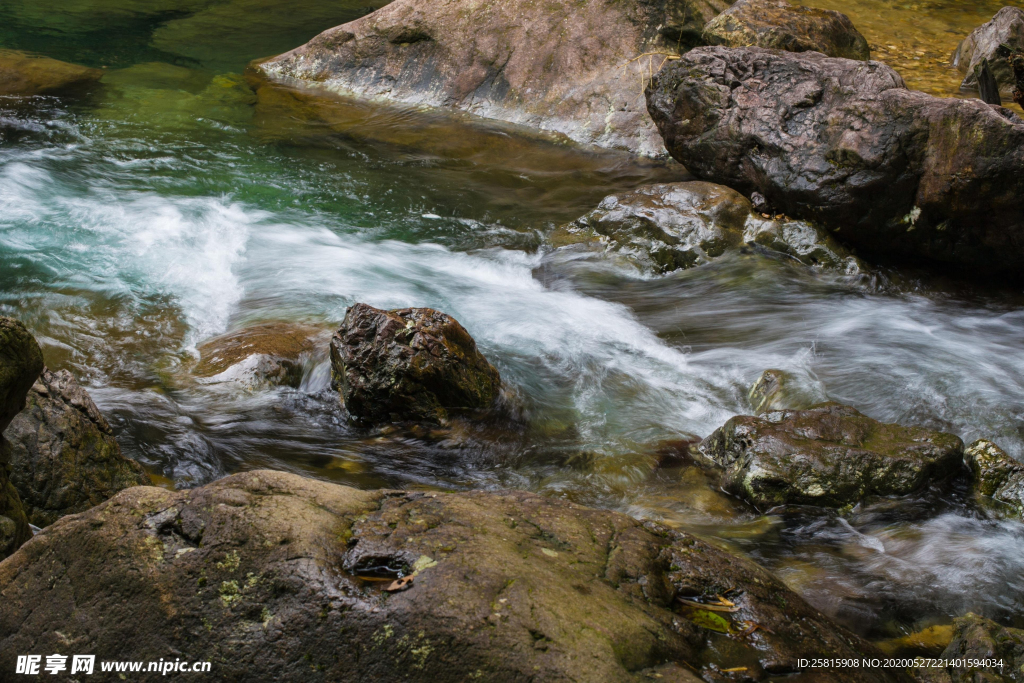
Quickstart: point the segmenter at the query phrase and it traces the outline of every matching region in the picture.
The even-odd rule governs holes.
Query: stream
[[[992,439],[1018,460],[1024,454],[1024,296],[913,273],[880,269],[868,277],[827,274],[759,253],[739,251],[703,267],[655,277],[600,255],[567,255],[544,246],[546,233],[592,209],[605,195],[647,183],[688,178],[681,168],[518,139],[499,126],[466,130],[445,120],[382,110],[340,111],[334,124],[304,122],[272,108],[258,110],[241,74],[248,60],[293,48],[321,30],[372,11],[361,3],[273,2],[266,0],[0,0],[0,45],[108,69],[93,98],[74,105],[45,99],[28,108],[0,99],[0,313],[24,320],[42,344],[49,367],[74,371],[114,426],[121,447],[165,487],[192,487],[250,468],[273,468],[356,486],[449,490],[514,487],[662,521],[754,558],[850,629],[876,640],[898,637],[971,611],[1024,627],[1024,523],[971,504],[967,491],[945,488],[898,500],[874,500],[840,513],[778,508],[765,515],[709,487],[700,471],[666,454],[749,411],[746,390],[767,367],[787,370],[815,395],[849,404],[877,419]],[[521,432],[447,442],[363,432],[348,426],[330,382],[326,345],[308,361],[300,388],[249,389],[196,379],[197,347],[213,337],[263,322],[310,325],[329,335],[356,301],[384,308],[431,306],[458,318],[526,405],[531,425]],[[914,88],[954,96],[960,76],[939,58],[1006,2],[972,3],[829,2],[848,14]]]

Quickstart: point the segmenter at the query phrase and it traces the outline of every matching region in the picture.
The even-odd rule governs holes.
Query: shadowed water
[[[54,56],[113,66],[93,99],[74,107],[42,99],[29,108],[3,103],[0,121],[0,313],[23,319],[40,338],[49,366],[74,370],[115,426],[120,444],[165,485],[192,486],[241,470],[268,466],[363,487],[520,487],[686,527],[764,562],[820,607],[862,633],[883,638],[974,610],[1020,624],[1024,525],[970,504],[964,491],[939,489],[909,500],[870,502],[842,515],[794,508],[761,513],[710,488],[701,473],[672,456],[734,415],[748,412],[746,390],[764,368],[786,369],[823,396],[851,404],[872,417],[993,439],[1018,459],[1024,455],[1024,317],[1016,292],[986,292],[893,274],[852,278],[820,273],[764,254],[738,252],[702,268],[654,278],[594,254],[553,252],[544,246],[547,231],[591,209],[604,195],[648,182],[686,178],[684,170],[519,138],[500,126],[470,130],[442,119],[342,105],[298,120],[285,99],[260,102],[237,73],[254,53],[253,34],[174,48],[170,37],[221,25],[209,16],[243,12],[253,3],[198,2],[171,4],[172,18],[135,9],[103,16],[135,36],[135,52],[106,52],[93,35],[98,3],[65,4],[66,12],[44,17],[28,3],[0,2],[0,10],[32,30],[0,34],[6,47],[56,45]],[[201,342],[264,320],[309,324],[330,332],[355,301],[382,307],[431,306],[460,319],[526,406],[529,427],[504,433],[474,432],[447,439],[363,432],[351,428],[330,385],[325,348],[307,364],[301,388],[258,388],[198,381],[192,372]],[[275,37],[263,43],[284,50],[336,20],[314,12],[308,22],[276,28],[262,19],[251,28]]]

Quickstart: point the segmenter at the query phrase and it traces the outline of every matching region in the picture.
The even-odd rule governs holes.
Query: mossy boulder
[[[343,323],[331,340],[332,376],[348,412],[357,421],[368,424],[395,422],[415,422],[446,424],[451,416],[476,413],[490,409],[499,397],[501,382],[499,373],[478,350],[471,335],[451,316],[430,308],[410,308],[387,311],[357,303],[348,309]]]
[[[122,489],[151,483],[140,464],[123,455],[110,427],[88,394],[67,370],[55,372],[45,369],[28,394],[26,408],[13,420],[4,433],[11,446],[11,481],[19,493],[29,520],[35,526],[45,527],[64,515],[81,512],[103,502]]]
[[[863,60],[871,58],[868,43],[846,15],[836,11],[791,4],[785,0],[739,0],[728,9],[713,19],[704,27],[703,38],[706,44],[730,47],[759,47],[797,52],[814,51],[833,57]]]
[[[744,666],[753,680],[796,671],[798,658],[882,656],[873,647],[831,622],[764,569],[687,534],[612,512],[591,509],[523,492],[430,493],[402,491],[364,491],[277,472],[255,470],[184,492],[137,486],[82,514],[63,518],[30,541],[0,567],[0,670],[13,671],[17,653],[60,652],[72,641],[79,652],[98,652],[112,660],[150,660],[186,652],[191,660],[211,661],[216,680],[277,681],[523,681],[640,682],[655,679],[672,681],[721,680],[720,670]],[[874,683],[908,680],[894,670],[845,670],[839,673],[822,672],[812,680]]]
[[[922,428],[882,423],[863,415],[851,407],[829,402],[804,410],[786,410],[770,412],[759,417],[736,416],[703,441],[696,450],[706,464],[721,470],[725,488],[761,508],[787,504],[805,504],[836,507],[854,503],[870,495],[888,496],[912,493],[929,483],[943,479],[962,470],[963,444],[959,437]]]
[[[549,240],[555,248],[576,245],[596,246],[623,257],[642,269],[660,273],[689,268],[709,263],[734,248],[747,244],[790,257],[807,265],[846,272],[860,269],[856,259],[824,232],[807,223],[763,217],[753,211],[751,202],[735,190],[709,182],[693,181],[648,185],[604,198],[596,209],[553,232]]]
[[[38,344],[21,322],[6,317],[0,317],[0,561],[32,536],[22,501],[10,480],[11,468],[11,446],[1,434],[23,408],[27,394],[44,367],[42,352]]]
[[[200,361],[193,370],[195,375],[208,382],[236,382],[251,389],[267,386],[280,386],[299,387],[305,368],[315,357],[320,344],[326,349],[329,332],[313,326],[280,322],[257,324],[210,339],[199,345]]]
[[[958,660],[965,666],[956,666],[948,668],[949,682],[954,683],[1019,683],[1024,680],[1024,630],[1006,627],[977,614],[970,613],[953,621],[953,639],[940,657],[944,659]],[[1002,662],[1002,666],[991,667],[977,666],[980,660],[996,660]]]
[[[979,439],[965,449],[964,460],[972,475],[976,491],[980,494],[993,499],[1011,507],[1019,515],[1024,516],[1024,465],[1012,458],[998,446],[989,440]]]
[[[90,68],[20,51],[0,49],[0,96],[25,96],[63,94],[84,88],[99,81],[103,74],[101,70]]]

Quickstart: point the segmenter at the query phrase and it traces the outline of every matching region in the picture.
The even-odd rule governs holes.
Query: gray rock
[[[871,58],[867,41],[859,32],[848,17],[840,12],[791,4],[785,0],[739,0],[706,25],[703,34],[705,44],[732,47],[759,47],[797,52],[814,51],[833,57],[863,60]]]
[[[0,317],[0,560],[11,554],[32,535],[22,502],[10,479],[11,469],[11,446],[1,434],[24,407],[27,393],[43,369],[43,356],[39,345],[21,322],[7,317]]]
[[[599,246],[624,257],[643,269],[661,273],[703,265],[722,255],[728,250],[747,243],[794,258],[804,264],[830,270],[851,273],[860,271],[860,263],[826,233],[805,222],[765,219],[753,213],[751,202],[733,189],[707,182],[682,182],[643,186],[631,191],[606,197],[595,210],[553,232],[549,241],[557,247],[579,244]]]
[[[976,100],[941,99],[907,89],[898,74],[884,64],[829,58],[817,53],[791,53],[752,48],[703,47],[690,51],[655,75],[648,92],[648,107],[672,155],[697,176],[735,188],[748,196],[759,192],[777,211],[827,227],[841,240],[875,256],[953,265],[975,275],[1019,277],[1024,261],[1024,135],[1024,120]]]
[[[1024,9],[1009,6],[1003,8],[988,22],[975,30],[959,44],[952,57],[953,65],[965,75],[960,87],[963,91],[974,92],[980,91],[976,70],[986,59],[1003,96],[1010,98],[1015,85],[1014,74],[1005,54],[998,49],[1004,44],[1015,50],[1024,50]]]
[[[193,661],[211,661],[211,680],[234,681],[502,681],[634,683],[657,680],[695,683],[688,666],[717,681],[711,668],[745,667],[755,681],[796,671],[798,658],[882,656],[875,648],[831,622],[767,571],[685,533],[625,516],[522,492],[429,493],[405,491],[364,491],[278,472],[258,471],[232,476],[201,488],[175,492],[149,487],[128,488],[101,506],[51,525],[0,566],[0,670],[13,671],[18,653],[75,651],[100,653],[109,660],[148,660],[180,652]],[[899,671],[851,669],[813,679],[849,683],[891,683],[908,679]],[[726,594],[737,611],[712,613],[701,606]]]
[[[11,481],[21,497],[29,522],[40,527],[45,527],[65,515],[84,511],[106,500],[123,488],[150,484],[149,478],[139,464],[123,455],[110,427],[88,394],[66,369],[55,373],[45,368],[38,381],[28,393],[26,408],[14,419],[3,434],[11,445]]]
[[[424,0],[397,0],[361,19],[330,29],[295,50],[253,65],[253,71],[271,79],[386,103],[455,109],[560,135],[577,142],[657,157],[665,156],[664,147],[645,110],[642,94],[643,82],[667,60],[663,53],[676,54],[697,41],[705,23],[730,4],[727,0],[626,0],[614,4],[597,0],[555,0],[542,5],[524,5],[518,0],[428,2]],[[644,53],[658,53],[636,60]]]
[[[940,480],[960,470],[962,466],[963,444],[959,437],[920,428],[881,423],[863,415],[851,407],[833,403],[825,403],[806,410],[787,410],[770,412],[758,417],[736,416],[703,441],[697,449],[705,464],[721,470],[725,489],[762,508],[786,504],[807,504],[838,507],[856,502],[870,495],[896,495],[912,493],[930,482]]]

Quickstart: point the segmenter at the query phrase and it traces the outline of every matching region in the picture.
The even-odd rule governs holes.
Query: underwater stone
[[[846,15],[836,11],[789,4],[786,0],[740,0],[707,24],[702,35],[706,44],[730,47],[759,47],[797,52],[814,51],[833,57],[863,60],[871,58],[868,43]]]
[[[96,83],[103,75],[102,71],[20,51],[0,49],[0,96],[25,96],[59,94],[66,93]]]

